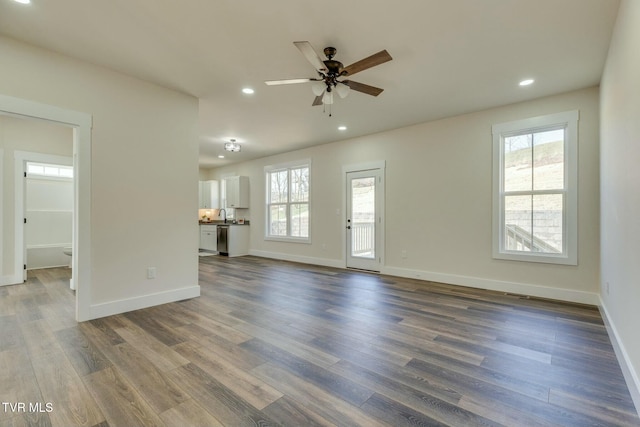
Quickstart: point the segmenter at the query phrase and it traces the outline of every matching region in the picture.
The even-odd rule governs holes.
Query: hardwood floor
[[[73,319],[74,297],[68,286],[69,269],[41,270],[31,274],[26,284],[0,288],[0,426],[259,426],[278,425],[301,426],[636,426],[640,423],[597,308],[559,303],[433,283],[249,257],[232,258],[213,256],[200,258],[202,297],[78,324]]]

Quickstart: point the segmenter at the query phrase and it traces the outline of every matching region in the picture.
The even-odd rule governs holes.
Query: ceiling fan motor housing
[[[327,60],[323,61],[323,62],[327,68],[329,74],[335,74],[336,76],[339,75],[343,68],[343,64],[341,62],[334,60],[330,59],[332,60]]]
[[[323,52],[328,59],[330,60],[334,57],[337,52],[337,49],[334,47],[325,47],[323,51]]]
[[[340,77],[343,69],[343,64],[339,61],[333,59],[333,58],[337,52],[337,49],[333,47],[325,47],[323,51],[325,55],[328,59],[323,61],[324,64],[327,70],[327,74],[323,76],[323,78],[326,84],[328,93],[332,91],[332,86],[335,86],[339,83],[336,78]]]

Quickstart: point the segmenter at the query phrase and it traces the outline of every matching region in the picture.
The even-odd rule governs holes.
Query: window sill
[[[264,240],[267,241],[274,241],[281,242],[296,243],[311,244],[311,239],[309,238],[303,238],[287,237],[269,236],[265,236]]]
[[[573,257],[562,254],[555,255],[551,254],[540,254],[516,252],[501,252],[492,254],[494,259],[527,262],[542,263],[563,265],[576,266],[577,264],[577,257]]]

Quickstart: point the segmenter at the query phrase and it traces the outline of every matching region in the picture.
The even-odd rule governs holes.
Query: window
[[[577,131],[578,111],[572,111],[506,123],[493,126],[494,160],[494,183],[493,254],[494,258],[502,259],[577,265]]]
[[[73,179],[73,167],[69,166],[46,164],[30,162],[27,162],[27,175],[31,177],[41,177],[54,178]]]
[[[309,217],[310,213],[309,204],[310,161],[274,166],[269,166],[265,168],[267,190],[266,202],[267,206],[266,219],[267,217],[266,235],[267,239],[303,242],[309,242]]]
[[[227,197],[226,192],[227,186],[225,178],[221,179],[220,192],[220,204],[224,209],[224,218],[231,220],[235,219],[235,209],[233,208],[227,207]],[[222,219],[222,214],[218,209],[218,219]]]

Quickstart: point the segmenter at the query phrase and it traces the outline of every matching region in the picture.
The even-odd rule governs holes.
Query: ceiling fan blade
[[[322,94],[318,96],[317,95],[312,104],[312,106],[316,106],[324,104],[323,103],[323,96]]]
[[[348,76],[354,75],[359,72],[392,60],[392,58],[386,50],[383,50],[379,52],[361,60],[354,63],[344,68],[342,74]]]
[[[299,78],[295,79],[273,80],[265,81],[266,86],[267,85],[279,85],[292,84],[305,83],[313,81],[316,81],[316,79],[304,78]]]
[[[326,71],[326,67],[324,63],[321,59],[308,41],[298,41],[293,43],[301,52],[312,65],[316,71]]]
[[[346,84],[353,90],[373,96],[377,96],[382,93],[384,89],[357,82],[348,80],[341,82]]]

